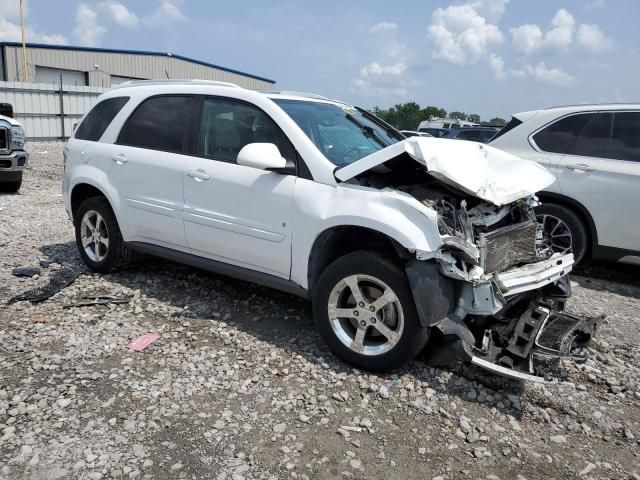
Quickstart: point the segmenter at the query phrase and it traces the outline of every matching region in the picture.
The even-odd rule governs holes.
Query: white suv
[[[420,137],[405,139],[400,133],[363,109],[314,95],[291,92],[261,93],[218,82],[177,81],[169,82],[133,82],[106,92],[82,121],[65,149],[64,204],[76,228],[76,239],[83,261],[96,272],[109,272],[129,262],[136,250],[312,298],[315,321],[323,338],[336,355],[359,368],[377,371],[397,368],[424,349],[433,362],[447,363],[461,358],[506,375],[536,379],[531,360],[536,353],[577,357],[568,338],[584,344],[597,322],[559,313],[569,292],[567,277],[573,263],[573,254],[554,254],[541,238],[532,208],[537,204],[533,193],[551,184],[555,178],[535,162],[527,162],[487,146],[466,142]]]
[[[640,215],[640,104],[608,104],[604,105],[583,105],[558,107],[515,114],[509,124],[491,140],[491,145],[523,158],[537,161],[555,174],[557,181],[537,194],[544,204],[536,210],[544,227],[544,234],[557,252],[573,251],[576,263],[586,257],[640,264],[640,235],[635,221]]]

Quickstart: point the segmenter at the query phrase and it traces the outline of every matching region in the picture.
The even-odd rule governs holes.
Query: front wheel
[[[415,357],[424,347],[428,338],[428,329],[420,326],[413,298],[404,273],[394,262],[374,252],[357,251],[335,260],[321,275],[313,295],[313,308],[316,325],[322,337],[334,354],[344,361],[358,368],[373,371],[389,371],[400,367]]]

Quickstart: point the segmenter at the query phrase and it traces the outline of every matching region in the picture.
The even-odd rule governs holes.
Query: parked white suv
[[[311,298],[318,330],[335,355],[358,367],[374,371],[397,368],[424,349],[433,362],[446,363],[461,358],[506,375],[535,379],[532,358],[538,354],[583,358],[571,349],[588,340],[597,322],[560,313],[570,290],[566,275],[573,265],[573,254],[555,254],[542,242],[532,208],[537,204],[533,193],[553,183],[553,176],[539,165],[475,143],[417,137],[408,139],[363,109],[317,96],[291,92],[260,93],[217,81],[132,82],[103,94],[81,123],[65,149],[64,197],[66,210],[75,224],[77,244],[84,262],[96,272],[109,272],[129,262],[134,251],[149,253]]]
[[[640,215],[640,103],[566,106],[515,114],[509,124],[492,139],[491,145],[523,158],[537,161],[555,174],[557,181],[537,194],[543,203],[537,210],[546,237],[557,252],[573,251],[577,263],[586,257],[640,264],[640,235],[635,221]]]

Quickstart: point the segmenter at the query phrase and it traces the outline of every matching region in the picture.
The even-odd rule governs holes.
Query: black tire
[[[394,262],[378,253],[363,251],[356,251],[337,259],[323,271],[313,292],[313,309],[314,319],[320,334],[333,353],[342,360],[360,369],[379,372],[390,371],[401,367],[416,356],[424,347],[427,342],[429,330],[420,325],[412,294],[404,271]],[[404,320],[404,326],[397,342],[389,351],[375,355],[367,355],[354,351],[341,341],[331,324],[329,317],[329,302],[333,289],[344,279],[352,275],[365,275],[380,280],[393,291],[402,309]],[[365,331],[376,333],[375,327],[368,326]]]
[[[133,250],[128,247],[123,239],[114,213],[107,199],[103,197],[92,197],[83,201],[75,213],[74,219],[76,243],[81,256],[86,265],[92,270],[101,273],[107,273],[121,269],[132,263],[134,255]],[[86,213],[92,211],[94,211],[100,214],[104,220],[109,243],[105,253],[104,258],[98,261],[89,257],[82,244],[81,231],[81,222]]]
[[[16,180],[8,181],[4,182],[0,181],[0,192],[7,193],[13,193],[18,192],[21,187],[22,183],[23,176],[21,171]]]
[[[535,209],[539,222],[545,216],[558,219],[567,226],[571,237],[571,251],[573,252],[576,265],[584,261],[588,252],[589,240],[589,233],[582,219],[572,210],[564,206],[553,203],[544,203]],[[549,226],[554,225],[552,221],[547,220]],[[553,248],[557,251],[562,251],[564,248]],[[545,235],[549,232],[544,231]]]

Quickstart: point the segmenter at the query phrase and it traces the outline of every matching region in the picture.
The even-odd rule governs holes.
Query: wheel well
[[[401,262],[409,260],[411,257],[407,249],[385,234],[368,228],[355,226],[337,226],[324,231],[315,239],[309,259],[308,272],[308,290],[312,291],[319,277],[326,267],[339,258],[354,251],[361,250],[375,251],[383,254],[397,261]]]
[[[587,255],[590,255],[594,252],[598,245],[597,231],[593,219],[587,209],[579,202],[563,195],[551,192],[541,192],[537,194],[542,203],[553,203],[569,209],[578,216],[585,226],[590,238],[589,238]]]
[[[80,184],[75,186],[71,194],[71,208],[72,214],[75,218],[75,213],[80,205],[87,199],[93,197],[106,197],[102,191],[95,187],[91,185],[87,184]]]

